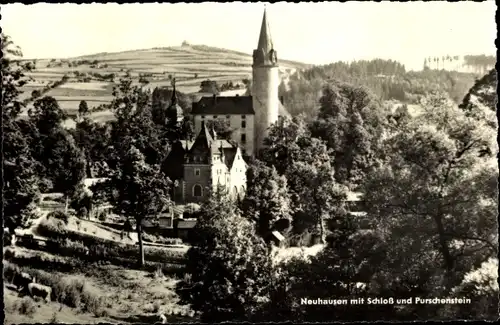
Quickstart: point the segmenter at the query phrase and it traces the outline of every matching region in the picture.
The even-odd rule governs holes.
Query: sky
[[[368,2],[278,3],[266,5],[273,42],[279,57],[311,64],[325,64],[337,61],[347,61],[377,58],[399,60],[409,69],[422,67],[424,58],[431,56],[481,54],[495,55],[496,24],[495,19],[496,6],[493,0],[482,2]],[[0,10],[2,16],[1,23],[3,30],[22,49],[25,58],[67,58],[88,54],[180,45],[184,40],[193,44],[202,44],[251,53],[257,45],[264,7],[264,3],[214,3],[206,2],[199,4],[187,3],[169,4],[48,4],[44,3],[31,5],[17,4],[3,5]]]

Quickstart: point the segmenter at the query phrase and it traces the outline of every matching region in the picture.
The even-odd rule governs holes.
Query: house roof
[[[202,97],[197,103],[193,103],[191,114],[196,115],[251,115],[255,114],[253,107],[252,96],[218,96],[214,95],[211,97]]]
[[[280,232],[276,231],[272,231],[272,235],[281,242],[281,241],[285,240],[285,238]]]
[[[178,219],[177,228],[180,229],[190,229],[194,228],[197,222],[197,219]]]

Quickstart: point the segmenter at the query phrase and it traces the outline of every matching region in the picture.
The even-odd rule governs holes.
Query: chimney
[[[284,105],[284,97],[283,96],[279,96],[281,97],[279,98],[282,105]]]

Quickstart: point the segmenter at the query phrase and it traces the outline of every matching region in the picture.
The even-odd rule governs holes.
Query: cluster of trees
[[[486,55],[482,54],[484,55],[468,55],[464,56],[464,64],[465,66],[473,69],[477,73],[481,73],[483,74],[490,69],[494,68],[496,64],[497,60],[495,56],[490,55]]]
[[[26,225],[26,221],[35,216],[35,205],[39,197],[40,191],[52,190],[63,193],[66,197],[66,203],[72,196],[85,175],[86,162],[72,135],[61,127],[61,123],[66,117],[55,100],[50,97],[44,97],[35,101],[33,108],[29,110],[27,119],[21,119],[20,115],[25,108],[25,102],[19,100],[20,89],[27,81],[26,72],[31,70],[31,66],[3,57],[2,62],[2,103],[3,125],[5,133],[3,166],[5,175],[4,198],[3,204],[5,225],[12,231],[17,227]],[[22,52],[16,48],[9,37],[2,33],[2,52],[22,56]]]
[[[488,70],[493,68],[496,63],[496,57],[482,54],[484,55],[465,55],[463,58],[459,56],[454,56],[448,55],[440,57],[429,57],[424,59],[424,69],[437,69],[458,70],[464,67],[471,69],[476,73],[485,74]]]
[[[208,80],[203,80],[200,85],[200,89],[199,92],[204,93],[209,93],[218,95],[219,94],[221,90],[217,82],[213,80],[207,79]]]
[[[427,69],[423,71],[415,72],[416,71],[405,72],[404,67],[396,62],[379,60],[372,60],[373,64],[364,61],[348,64],[340,62],[322,66],[317,66],[291,75],[287,83],[282,82],[279,87],[279,95],[283,96],[290,114],[295,115],[303,113],[309,118],[315,117],[319,107],[318,103],[324,83],[333,80],[354,84],[366,87],[379,99],[383,101],[390,100],[395,100],[405,103],[417,104],[422,96],[425,96],[428,92],[436,90],[448,93],[452,99],[459,103],[467,91],[474,83],[474,75],[452,71],[436,70]]]
[[[218,95],[219,93],[223,91],[241,89],[242,87],[243,86],[238,83],[233,83],[232,81],[226,82],[220,85],[216,81],[208,79],[201,82],[199,92],[206,93],[210,93]],[[196,75],[195,78],[197,77]]]
[[[241,87],[241,85],[239,83],[233,84],[233,82],[231,81],[223,83],[220,87],[220,91],[234,90],[242,88]]]
[[[40,90],[33,90],[31,93],[31,97],[30,97],[25,100],[25,104],[29,103],[37,99],[42,97],[45,94],[51,90],[58,87],[63,84],[67,83],[69,79],[69,76],[65,74],[60,80],[57,80],[53,82],[49,82],[45,87]],[[33,66],[34,70],[35,66]]]
[[[375,319],[398,321],[462,318],[495,319],[498,311],[498,286],[496,279],[498,234],[496,228],[498,170],[495,161],[497,149],[494,136],[497,129],[494,97],[496,86],[495,71],[474,85],[459,107],[445,93],[433,92],[422,98],[423,114],[413,118],[404,107],[394,112],[385,112],[367,90],[342,83],[329,83],[324,88],[319,102],[320,110],[316,121],[308,122],[301,117],[283,118],[271,128],[265,148],[256,160],[250,162],[247,174],[247,194],[243,201],[235,204],[221,189],[213,194],[211,200],[201,207],[195,245],[189,250],[187,269],[191,275],[176,288],[180,296],[202,314],[202,320],[208,322],[231,321],[367,321]],[[266,239],[269,230],[279,230],[288,235],[307,229],[316,233],[319,242],[326,242],[325,248],[311,259],[293,259],[285,263],[278,262]],[[473,305],[366,305],[300,305],[301,299],[343,299],[376,297],[417,298],[470,298]],[[362,207],[367,214],[368,227],[360,230],[360,219],[346,211],[345,198],[349,188],[363,193]]]

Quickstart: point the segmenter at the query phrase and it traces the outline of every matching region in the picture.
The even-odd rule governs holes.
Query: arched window
[[[197,184],[193,186],[193,196],[196,197],[201,197],[202,195],[203,189],[202,191],[202,186],[198,184]]]
[[[246,191],[245,186],[241,186],[240,195],[240,199],[243,199],[245,197],[245,193]]]

